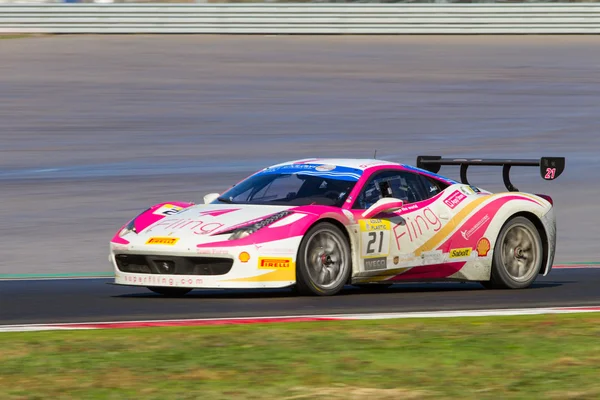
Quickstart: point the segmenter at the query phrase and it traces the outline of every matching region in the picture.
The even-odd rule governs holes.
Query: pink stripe
[[[194,203],[184,202],[174,201],[176,202],[163,202],[155,205],[143,213],[136,217],[135,226],[138,232],[140,232],[149,226],[157,222],[165,217],[165,215],[157,215],[152,212],[166,204],[170,204],[184,208],[184,209],[194,205]],[[126,223],[116,232],[114,236],[111,240],[111,242],[121,244],[129,244],[130,242],[124,239],[119,236],[119,232],[128,224]]]
[[[238,325],[248,324],[269,323],[309,322],[340,320],[340,318],[316,317],[266,317],[263,318],[218,319],[188,320],[158,321],[121,322],[99,323],[64,324],[50,325],[59,328],[72,328],[95,329],[121,329],[132,328],[155,327],[178,327],[201,326]]]
[[[600,269],[600,265],[590,265],[582,264],[578,264],[576,265],[555,265],[551,268],[556,269],[583,269],[587,268],[592,269]]]
[[[466,260],[461,262],[455,262],[417,267],[412,268],[404,273],[395,276],[387,281],[396,281],[416,279],[426,279],[445,278],[454,274],[460,270],[466,263]]]
[[[445,253],[450,251],[451,248],[470,248],[475,249],[478,241],[491,223],[495,216],[502,206],[512,200],[522,200],[537,203],[533,200],[526,197],[518,196],[507,196],[494,199],[489,203],[485,205],[478,211],[461,224],[455,233],[437,248]],[[464,238],[461,232],[467,234],[473,229],[472,236]]]

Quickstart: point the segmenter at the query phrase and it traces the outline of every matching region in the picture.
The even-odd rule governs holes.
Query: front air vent
[[[198,275],[202,276],[213,275],[226,275],[231,269],[233,264],[233,260],[228,258],[212,257],[188,257],[166,256],[142,255],[118,254],[115,257],[118,269],[123,272],[130,273],[167,275]]]

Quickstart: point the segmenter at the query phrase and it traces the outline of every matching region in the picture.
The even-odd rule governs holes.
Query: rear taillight
[[[535,194],[538,196],[546,200],[552,205],[553,205],[553,200],[550,196],[542,194]]]

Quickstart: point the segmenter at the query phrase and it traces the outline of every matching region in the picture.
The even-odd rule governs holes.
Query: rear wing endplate
[[[512,166],[527,166],[540,167],[540,171],[541,177],[545,180],[553,180],[559,177],[565,168],[565,157],[543,157],[539,159],[488,159],[474,158],[470,159],[462,158],[443,158],[440,156],[417,156],[417,167],[431,172],[436,173],[440,170],[441,166],[448,165],[460,165],[460,176],[462,184],[469,184],[467,178],[467,168],[472,165],[481,166],[503,166],[503,181],[508,191],[519,191],[510,181],[510,170]]]

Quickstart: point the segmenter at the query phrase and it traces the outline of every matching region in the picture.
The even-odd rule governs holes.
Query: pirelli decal
[[[167,237],[150,237],[145,243],[145,244],[150,245],[163,245],[172,246],[176,244],[178,242],[179,238]]]
[[[288,269],[292,267],[293,263],[291,258],[264,257],[259,257],[258,264],[258,269]]]

